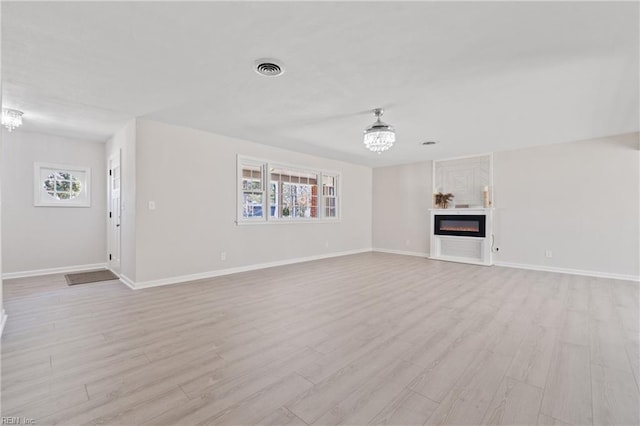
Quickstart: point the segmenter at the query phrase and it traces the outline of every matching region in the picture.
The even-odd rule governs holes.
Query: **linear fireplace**
[[[486,215],[442,215],[436,214],[434,217],[434,234],[439,235],[474,237],[484,238],[486,235]]]
[[[491,245],[493,231],[493,208],[473,208],[431,209],[430,214],[432,226],[430,230],[430,258],[433,259],[487,265],[493,265]]]

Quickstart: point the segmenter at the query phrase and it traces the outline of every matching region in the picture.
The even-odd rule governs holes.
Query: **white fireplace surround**
[[[431,220],[430,235],[430,259],[468,263],[488,266],[493,264],[492,255],[493,225],[493,208],[454,208],[450,209],[430,209]],[[435,233],[435,215],[484,215],[486,219],[485,222],[485,237],[480,237],[439,235]]]

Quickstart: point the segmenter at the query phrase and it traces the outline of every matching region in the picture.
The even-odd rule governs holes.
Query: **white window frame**
[[[237,205],[236,209],[237,211],[236,223],[239,225],[252,224],[273,224],[337,222],[341,220],[341,188],[342,186],[341,173],[337,171],[313,168],[279,162],[274,162],[267,160],[239,155],[237,157],[237,176],[236,183]],[[317,195],[317,207],[318,217],[271,217],[271,206],[270,193],[272,181],[271,180],[271,168],[276,169],[283,169],[299,173],[316,175]],[[261,166],[263,171],[263,189],[264,193],[262,209],[263,213],[263,217],[257,217],[247,218],[243,217],[243,190],[242,186],[243,170],[243,165],[256,166]],[[337,189],[335,198],[336,200],[336,217],[325,217],[325,210],[323,192],[323,175],[335,176]],[[278,202],[276,199],[276,206]]]
[[[41,207],[90,207],[91,203],[91,169],[87,167],[72,165],[50,163],[38,162],[34,162],[34,180],[33,184],[34,192],[34,206]],[[77,197],[72,199],[56,199],[50,196],[44,188],[43,184],[45,174],[58,171],[67,172],[80,180],[82,189]]]
[[[267,215],[266,206],[268,203],[266,199],[268,197],[267,184],[265,177],[266,173],[265,163],[259,160],[249,158],[245,158],[241,161],[239,156],[237,164],[237,177],[236,181],[237,189],[237,223],[243,222],[244,223],[255,223],[264,221]],[[243,177],[243,165],[261,168],[262,193],[263,195],[262,200],[262,217],[244,217],[243,213],[244,211],[244,192],[242,185]]]
[[[324,171],[323,170],[321,178],[321,186],[319,189],[321,199],[322,197],[323,217],[327,220],[334,220],[340,217],[341,207],[340,205],[341,201],[340,190],[341,192],[341,177],[339,173]],[[325,200],[324,189],[324,182],[325,174],[327,177],[331,177],[335,179],[335,193],[330,197],[334,199],[334,207],[336,212],[335,216],[325,216],[327,206],[324,205]]]

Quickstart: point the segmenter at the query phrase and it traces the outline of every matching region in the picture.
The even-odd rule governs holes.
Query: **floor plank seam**
[[[299,420],[299,421],[308,426],[310,426],[310,424],[306,422],[298,416],[293,412],[290,410],[284,405],[281,408],[285,410],[293,416]]]
[[[177,387],[187,399],[187,400],[191,400],[192,398],[189,397],[189,396],[184,390],[181,385],[177,385]]]
[[[293,371],[294,374],[300,377],[311,384],[313,388],[314,387],[317,385],[317,384],[312,381],[308,378],[304,376],[298,372],[297,371]]]

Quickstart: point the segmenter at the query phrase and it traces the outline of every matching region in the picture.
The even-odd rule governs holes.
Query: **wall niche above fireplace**
[[[461,158],[434,160],[433,174],[434,194],[439,192],[444,193],[450,193],[454,195],[453,200],[449,206],[461,205],[465,205],[469,208],[478,208],[485,207],[484,196],[484,189],[488,189],[488,196],[491,201],[492,175],[492,156],[491,154]]]

